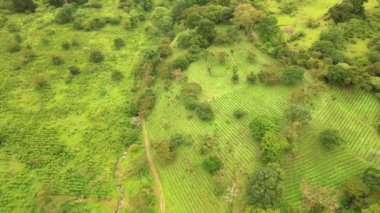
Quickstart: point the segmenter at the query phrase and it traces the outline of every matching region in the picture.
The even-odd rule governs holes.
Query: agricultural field
[[[287,212],[380,212],[380,2],[376,0],[302,0],[252,0],[248,1],[226,0],[0,0],[0,212],[174,212],[232,212],[236,213]]]

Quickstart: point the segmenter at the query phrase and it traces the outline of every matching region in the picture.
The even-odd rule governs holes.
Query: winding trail
[[[145,121],[142,121],[141,126],[142,126],[144,145],[145,143],[146,155],[147,159],[153,178],[155,183],[156,189],[157,194],[158,192],[160,203],[160,211],[161,213],[165,213],[165,203],[164,196],[161,183],[159,177],[158,173],[153,161],[151,154],[150,147],[150,143],[145,125]]]

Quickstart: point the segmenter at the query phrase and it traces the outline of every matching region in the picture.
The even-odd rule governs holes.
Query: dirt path
[[[165,206],[164,195],[162,189],[161,183],[159,179],[158,173],[152,159],[150,148],[150,144],[147,132],[144,121],[142,121],[142,125],[143,137],[144,142],[146,151],[146,155],[149,166],[154,180],[156,188],[156,192],[158,193],[160,202],[160,211],[161,213],[165,213]]]
[[[124,207],[125,203],[125,191],[122,185],[121,180],[121,176],[120,165],[122,161],[128,155],[129,147],[123,154],[120,158],[118,158],[115,164],[114,173],[113,175],[115,180],[115,185],[119,192],[119,198],[117,204],[117,209],[116,207],[115,213],[119,213],[122,208]]]

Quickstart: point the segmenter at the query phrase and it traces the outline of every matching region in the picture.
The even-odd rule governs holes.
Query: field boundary
[[[146,151],[146,155],[149,166],[155,183],[156,189],[157,194],[158,192],[160,203],[160,211],[161,213],[165,213],[165,203],[164,196],[161,183],[159,177],[158,173],[153,161],[151,154],[150,147],[150,143],[149,139],[145,125],[145,123],[143,120],[141,125],[143,133],[143,138]]]

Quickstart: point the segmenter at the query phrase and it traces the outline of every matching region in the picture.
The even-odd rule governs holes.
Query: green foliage
[[[78,75],[80,72],[80,68],[78,66],[72,65],[74,66],[70,66],[69,69],[69,73],[72,75]]]
[[[332,129],[327,129],[319,133],[319,140],[322,145],[326,148],[330,150],[335,148],[336,147],[341,145],[342,143],[343,145],[344,140],[341,136],[338,130]]]
[[[298,122],[304,125],[309,123],[311,120],[312,119],[310,110],[306,107],[299,105],[291,105],[285,112],[285,117],[288,121],[292,123],[294,122]]]
[[[298,84],[303,81],[304,76],[304,72],[305,72],[304,68],[303,68],[299,66],[287,66],[283,72],[282,77],[282,81],[287,85],[294,85]]]
[[[342,2],[330,8],[329,12],[330,18],[332,18],[336,23],[348,21],[350,19],[356,17],[361,18],[365,17],[365,14],[364,3],[368,2],[368,0],[343,0]]]
[[[205,102],[203,103],[199,103],[196,108],[195,111],[197,115],[201,120],[206,121],[210,121],[214,119],[214,113],[212,109],[211,105]]]
[[[90,53],[90,54],[89,58],[90,62],[95,63],[100,63],[104,61],[104,57],[103,53],[99,50],[92,50]]]
[[[269,16],[262,18],[255,26],[255,30],[259,35],[261,39],[267,42],[274,42],[276,38],[277,38],[280,31],[280,27],[279,29],[277,18],[273,16]]]
[[[221,169],[223,165],[221,160],[217,157],[215,156],[211,156],[207,158],[202,162],[202,167],[208,172],[211,174],[215,174],[217,172]]]
[[[179,56],[174,59],[171,63],[170,66],[172,70],[177,69],[181,69],[179,70],[183,71],[187,70],[188,66],[189,66],[190,62],[187,57],[183,55],[184,56]]]
[[[282,156],[283,151],[287,148],[287,144],[284,140],[284,138],[280,137],[277,132],[269,131],[267,131],[263,137],[261,142],[260,144],[260,148],[262,152],[262,160],[265,162],[279,162]]]
[[[65,3],[73,4],[77,4],[79,5],[84,4],[88,2],[88,0],[66,0],[68,1],[64,0],[46,0],[46,2],[50,5],[57,7],[61,7],[65,5]]]
[[[343,186],[342,185],[342,190],[343,194],[341,200],[342,205],[346,207],[348,209],[359,210],[365,208],[367,205],[367,201],[366,199],[370,191],[369,189],[363,182],[360,178],[352,178],[345,182]]]
[[[16,12],[28,12],[26,11],[34,12],[36,10],[37,6],[37,4],[32,0],[12,0],[12,9]]]
[[[21,47],[19,43],[15,42],[11,42],[9,43],[7,48],[8,52],[13,53],[19,52],[21,49]]]
[[[344,68],[343,66],[339,65],[332,65],[334,66],[330,66],[326,76],[328,82],[335,85],[341,86],[345,86],[351,84],[351,79],[349,71]]]
[[[244,117],[247,113],[245,110],[241,109],[237,109],[235,110],[234,110],[233,114],[236,119],[240,119]]]
[[[264,69],[259,72],[258,77],[262,83],[269,85],[274,85],[280,82],[280,77],[281,77],[279,72],[271,69]]]
[[[274,119],[264,115],[262,116],[258,116],[256,117],[250,122],[249,127],[253,138],[259,141],[261,141],[266,133],[270,131],[273,132],[278,132],[280,128],[279,127],[279,122]]]
[[[170,146],[170,142],[166,141],[162,141],[158,143],[155,148],[158,156],[159,162],[165,165],[174,162],[176,155],[175,150],[171,149]]]
[[[64,60],[62,59],[63,58],[57,55],[53,55],[51,58],[52,64],[57,66],[60,65],[64,64]]]
[[[372,205],[368,208],[362,210],[362,213],[376,213],[380,212],[380,205],[378,204],[374,204]]]
[[[197,29],[196,27],[196,32],[200,35],[211,44],[214,39],[216,35],[215,25],[214,22],[211,21],[207,19],[202,19],[199,23]]]
[[[157,26],[159,30],[163,33],[167,34],[168,32],[172,31],[173,27],[173,21],[172,17],[168,16],[164,16],[160,18],[159,18],[158,22],[158,26]]]
[[[63,24],[71,22],[74,20],[74,15],[76,11],[76,7],[74,5],[70,4],[66,4],[59,10],[55,17],[55,19],[56,23],[61,24]]]
[[[255,73],[251,72],[248,74],[247,73],[246,79],[248,83],[252,84],[256,83],[257,79],[257,77]]]
[[[123,79],[124,77],[123,73],[117,70],[113,70],[115,71],[112,71],[111,78],[113,81],[119,81]]]
[[[114,45],[115,49],[119,50],[120,49],[125,46],[125,42],[122,38],[118,37],[119,38],[114,39]]]
[[[175,134],[171,136],[170,141],[170,147],[173,151],[174,150],[181,146],[182,145],[188,145],[192,143],[192,139],[184,135],[180,134]]]
[[[265,168],[260,168],[255,171],[250,178],[247,189],[248,200],[249,204],[254,205],[260,207],[272,207],[277,206],[281,198],[281,177],[279,172],[273,169],[264,167]]]
[[[376,191],[380,191],[380,170],[376,168],[372,167],[366,169],[363,174],[362,178],[364,183],[367,185],[370,190]]]
[[[34,79],[34,82],[35,88],[39,90],[45,88],[43,87],[47,86],[47,80],[45,76],[41,75],[37,75]]]

